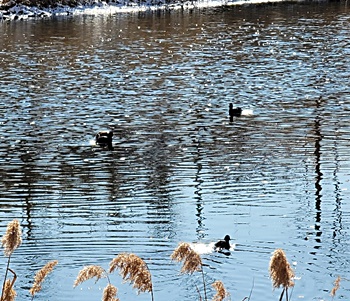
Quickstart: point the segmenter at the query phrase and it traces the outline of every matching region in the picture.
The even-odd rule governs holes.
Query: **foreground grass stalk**
[[[136,255],[131,253],[120,253],[117,257],[113,259],[110,263],[109,273],[113,273],[114,269],[119,269],[121,277],[126,281],[132,282],[134,288],[138,289],[138,293],[143,292],[150,292],[152,301],[154,301],[153,287],[151,274],[146,262]]]
[[[287,260],[285,253],[282,249],[276,249],[273,254],[271,258],[269,267],[270,275],[274,288],[279,288],[280,286],[284,287],[279,300],[282,301],[284,293],[286,293],[286,300],[288,301],[288,288],[294,286],[293,278],[295,277],[294,272],[290,266]]]
[[[116,298],[117,292],[117,288],[111,284],[109,283],[105,288],[103,292],[103,294],[102,301],[120,301],[118,300],[120,299]]]
[[[342,277],[338,276],[334,283],[334,285],[331,291],[330,296],[332,297],[332,301],[333,300],[335,296],[337,291],[340,287],[340,284],[341,278]]]
[[[95,277],[96,277],[96,282],[100,279],[106,277],[108,278],[108,282],[110,283],[107,273],[102,267],[95,265],[91,265],[84,267],[79,273],[74,283],[73,287],[75,287],[84,282]]]
[[[0,301],[3,301],[5,299],[4,296],[4,291],[7,278],[9,269],[11,256],[9,256],[8,259],[5,273],[2,289],[1,297]]]
[[[89,279],[96,278],[96,282],[101,278],[107,278],[108,283],[103,292],[102,301],[120,301],[117,297],[117,288],[111,284],[109,276],[115,269],[119,269],[121,277],[126,281],[133,283],[133,288],[138,289],[138,293],[143,292],[150,292],[152,301],[154,301],[154,296],[152,278],[150,271],[146,262],[134,254],[130,253],[121,253],[110,262],[110,267],[108,272],[100,266],[92,265],[83,268],[79,273],[74,283],[74,287]],[[4,254],[8,257],[0,301],[14,301],[17,294],[14,289],[14,284],[17,278],[16,274],[10,267],[11,260],[13,252],[19,247],[22,241],[21,236],[21,229],[18,220],[14,220],[8,224],[6,232],[1,241],[4,248]],[[285,295],[286,301],[290,300],[292,293],[288,296],[288,289],[294,287],[294,272],[287,260],[285,253],[282,249],[276,249],[271,257],[269,268],[270,276],[273,284],[273,288],[279,288],[281,285],[283,289],[278,301],[282,301]],[[188,243],[180,243],[171,255],[171,259],[179,262],[183,262],[181,273],[187,273],[192,274],[196,271],[201,272],[202,276],[204,295],[204,301],[208,301],[207,290],[202,260],[199,254],[192,249]],[[33,285],[29,292],[32,296],[33,301],[35,294],[41,290],[41,286],[46,276],[52,272],[53,268],[57,265],[58,261],[54,260],[46,264],[41,270],[36,273]],[[230,296],[221,281],[214,281],[213,286],[216,291],[212,301],[222,301]],[[334,283],[334,286],[330,294],[333,298],[340,286],[341,279],[339,275]],[[249,297],[246,297],[241,301],[250,300],[254,286],[254,281]],[[195,285],[199,297],[199,301],[203,301],[199,288]],[[13,280],[7,278],[10,271],[13,275]]]
[[[181,269],[181,273],[187,273],[192,274],[196,271],[201,271],[202,273],[203,284],[204,290],[204,295],[205,301],[207,301],[206,285],[205,282],[203,267],[202,261],[200,255],[192,249],[188,243],[180,243],[176,249],[174,251],[171,256],[171,259],[176,261],[178,262],[183,261],[183,265]]]
[[[216,293],[213,298],[212,301],[223,301],[225,298],[230,296],[230,295],[227,290],[226,290],[222,281],[215,281],[212,285],[213,287],[216,291]]]
[[[196,284],[196,289],[199,297],[199,301],[202,301],[202,297],[199,289],[197,285]]]
[[[52,272],[53,268],[57,265],[58,261],[57,260],[53,260],[55,261],[48,262],[42,269],[37,272],[34,278],[34,282],[32,287],[29,292],[32,296],[32,301],[34,298],[35,294],[41,290],[42,286],[41,286],[45,278],[48,274]]]
[[[205,278],[203,268],[204,267],[201,267],[201,271],[203,284],[204,295],[204,299],[207,300],[208,300],[207,295],[207,294],[206,290],[207,292]]]
[[[1,241],[4,248],[4,252],[5,256],[8,256],[8,260],[4,279],[3,284],[1,296],[1,301],[5,300],[4,295],[4,291],[7,278],[8,274],[8,270],[14,273],[9,267],[12,253],[19,247],[22,241],[21,236],[22,234],[20,226],[19,221],[15,219],[15,220],[9,222],[5,233]]]
[[[12,269],[8,268],[8,272],[9,270],[13,275],[14,276],[11,282],[9,279],[6,280],[4,285],[3,288],[3,297],[2,295],[1,301],[3,300],[6,301],[11,301],[15,300],[16,295],[17,295],[13,288],[15,282],[17,278],[17,276],[16,274]]]

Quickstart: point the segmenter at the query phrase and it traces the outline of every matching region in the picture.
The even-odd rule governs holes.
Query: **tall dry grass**
[[[42,284],[47,275],[52,272],[53,268],[57,265],[58,261],[56,260],[48,262],[42,269],[41,269],[37,272],[34,278],[34,282],[31,289],[29,291],[32,296],[32,301],[34,298],[35,294],[39,292],[42,288]]]
[[[335,281],[334,280],[334,285],[332,289],[330,294],[332,298],[333,300],[334,298],[336,294],[336,293],[340,287],[341,278],[339,275]]]
[[[151,294],[152,300],[154,300],[153,291],[152,279],[151,274],[146,263],[139,257],[134,254],[130,253],[122,253],[113,259],[110,263],[109,273],[113,273],[115,269],[120,269],[120,274],[124,280],[133,283],[133,287],[137,289],[138,293],[143,292],[150,292]]]
[[[7,279],[5,283],[5,285],[3,289],[4,293],[3,299],[0,300],[7,301],[14,301],[17,295],[13,287],[14,281],[14,280]]]
[[[2,289],[1,297],[0,301],[11,301],[15,300],[17,294],[14,288],[14,284],[17,278],[16,274],[10,267],[10,263],[11,257],[16,249],[21,245],[22,241],[22,233],[19,221],[16,219],[8,223],[6,231],[2,238],[2,246],[4,249],[4,255],[8,257],[8,259]],[[52,271],[54,267],[58,262],[56,260],[50,262],[43,267],[35,276],[33,285],[30,291],[33,300],[35,294],[41,290],[41,286],[46,276]],[[13,273],[13,280],[8,279],[8,272]]]
[[[103,292],[103,294],[102,301],[120,301],[117,297],[116,299],[117,292],[117,288],[111,284],[109,283],[105,288]]]
[[[188,243],[183,242],[178,245],[178,246],[173,252],[171,255],[171,259],[178,262],[183,262],[182,268],[181,269],[181,273],[187,273],[192,274],[196,271],[197,271],[201,272],[202,276],[204,296],[204,300],[207,300],[207,292],[205,279],[204,275],[202,259],[198,253],[194,251]],[[201,300],[201,296],[199,290],[198,291],[200,300]]]
[[[107,273],[102,267],[95,265],[90,265],[85,267],[84,267],[79,273],[73,285],[73,287],[75,287],[84,282],[90,279],[95,278],[96,278],[96,282],[100,279],[106,277],[107,277]]]
[[[111,284],[110,279],[106,270],[99,266],[95,265],[91,265],[84,267],[79,273],[74,283],[73,287],[75,287],[84,282],[90,279],[95,278],[96,278],[95,284],[99,279],[103,278],[107,278],[108,279],[108,283],[106,287],[104,288],[103,292],[102,301],[118,301],[120,300],[116,297],[117,295],[117,288]]]
[[[133,283],[133,288],[137,288],[138,292],[150,292],[152,300],[154,300],[152,279],[151,274],[146,263],[141,258],[134,254],[130,253],[121,253],[110,262],[108,271],[99,266],[91,265],[83,268],[79,273],[74,283],[74,287],[89,279],[96,278],[96,282],[100,279],[105,277],[108,279],[108,283],[103,292],[102,301],[120,301],[117,297],[117,288],[111,284],[109,274],[112,274],[116,269],[120,270],[120,274],[124,281]]]
[[[14,300],[16,295],[13,288],[14,283],[16,279],[16,274],[9,268],[10,266],[11,257],[13,253],[20,245],[22,241],[22,233],[19,221],[15,219],[8,223],[6,231],[1,241],[4,249],[4,255],[8,257],[6,269],[3,283],[1,297],[1,301],[9,300]],[[9,282],[7,280],[8,275],[8,271],[13,272],[14,276],[13,280]],[[11,286],[8,284],[11,283]]]
[[[281,249],[276,249],[273,253],[270,261],[269,268],[270,275],[274,288],[279,288],[281,285],[283,288],[280,298],[281,301],[285,292],[286,296],[286,300],[288,301],[288,288],[295,286],[293,280],[295,275],[287,259],[285,252]]]
[[[212,285],[216,292],[216,293],[213,298],[212,301],[222,301],[226,298],[230,296],[229,292],[225,289],[223,282],[218,280],[219,281],[215,281]]]
[[[102,301],[121,301],[117,297],[117,288],[111,284],[109,275],[113,273],[115,270],[119,270],[121,276],[125,282],[129,282],[133,284],[133,288],[137,289],[138,293],[145,292],[149,292],[153,301],[154,301],[153,286],[151,273],[146,262],[135,254],[131,253],[121,253],[110,262],[108,271],[101,267],[96,265],[85,266],[78,274],[73,286],[75,287],[90,279],[96,278],[96,282],[102,278],[107,278],[108,282],[103,291]],[[7,227],[6,232],[2,238],[2,245],[4,249],[4,255],[8,258],[7,263],[0,301],[14,301],[17,295],[14,286],[17,276],[15,272],[10,268],[10,263],[11,257],[15,251],[22,243],[22,233],[19,220],[12,220]],[[282,286],[283,290],[280,296],[279,301],[283,299],[284,293],[288,301],[288,289],[294,286],[294,281],[295,274],[288,261],[285,252],[281,249],[276,249],[272,254],[269,265],[269,270],[273,288],[278,288]],[[207,301],[207,292],[201,256],[191,248],[190,244],[181,242],[171,255],[171,259],[178,262],[182,262],[181,273],[193,274],[195,272],[201,272],[203,281],[204,300]],[[35,295],[42,289],[42,284],[47,276],[53,271],[54,268],[58,263],[57,259],[49,262],[41,269],[36,273],[32,287],[29,291],[33,300]],[[221,281],[215,281],[212,286],[216,292],[211,301],[219,301],[230,300],[230,295]],[[333,298],[339,289],[342,278],[338,276],[330,293]],[[203,301],[198,287],[196,287],[199,297],[199,301]],[[251,294],[243,299],[250,301]],[[8,278],[8,273],[12,273],[12,279]]]
[[[10,222],[9,221],[6,232],[2,238],[2,245],[4,249],[4,252],[5,256],[11,257],[12,253],[19,247],[22,242],[22,233],[19,221],[16,219]]]

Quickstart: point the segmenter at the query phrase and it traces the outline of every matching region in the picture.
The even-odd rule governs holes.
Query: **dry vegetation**
[[[109,0],[101,1],[103,0],[98,1],[90,0],[0,0],[0,10],[6,10],[17,5],[24,5],[30,7],[36,7],[40,9],[49,8],[54,8],[58,7],[67,6],[72,8],[80,6],[91,6],[98,5],[98,3],[102,4],[102,2],[109,4],[122,5],[136,5],[134,4],[140,5],[150,3],[149,1],[145,0]],[[171,4],[169,0],[151,0],[151,5],[167,4]]]
[[[121,301],[117,296],[117,288],[110,282],[110,276],[115,270],[119,270],[120,275],[125,282],[130,282],[139,293],[150,292],[151,300],[154,301],[153,286],[151,273],[145,261],[136,255],[131,253],[121,253],[111,260],[108,270],[96,265],[90,265],[81,269],[73,285],[75,287],[88,280],[95,278],[96,282],[103,278],[107,278],[107,283],[102,295],[102,301]],[[13,220],[8,224],[6,232],[2,238],[2,245],[4,249],[4,255],[8,257],[6,269],[4,277],[0,301],[14,301],[17,295],[15,289],[16,274],[10,267],[11,257],[16,249],[21,245],[22,239],[22,234],[20,224],[17,220]],[[270,277],[274,288],[283,288],[279,301],[285,296],[286,301],[290,300],[288,293],[288,288],[293,287],[294,272],[287,260],[285,252],[281,249],[276,249],[272,255],[269,266]],[[198,287],[196,286],[199,301],[209,301],[208,297],[206,283],[204,275],[202,259],[198,253],[194,251],[188,243],[180,243],[170,256],[172,260],[182,263],[181,273],[192,274],[199,271],[202,275],[203,285],[203,297]],[[41,269],[36,274],[31,288],[29,291],[32,301],[37,293],[41,291],[43,282],[58,263],[57,259],[49,262]],[[216,293],[211,299],[213,301],[226,301],[231,300],[229,292],[226,289],[222,281],[218,280],[211,284]],[[339,277],[334,281],[334,286],[330,293],[333,299],[340,286],[341,277]],[[251,296],[244,298],[242,301],[251,299]],[[12,273],[12,278],[8,274]]]

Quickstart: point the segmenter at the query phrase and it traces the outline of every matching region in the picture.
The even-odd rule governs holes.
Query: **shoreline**
[[[122,0],[115,2],[107,2],[99,0],[95,0],[79,2],[73,1],[58,2],[52,5],[48,2],[37,2],[38,5],[32,5],[28,0],[21,3],[15,3],[11,0],[6,3],[0,0],[0,21],[23,20],[28,19],[49,18],[57,16],[87,15],[110,14],[135,12],[146,11],[169,10],[201,8],[243,5],[269,4],[286,3],[330,2],[326,0],[311,1],[295,0],[211,0],[184,1],[178,0],[174,1],[164,0],[146,0],[135,2],[132,0]]]

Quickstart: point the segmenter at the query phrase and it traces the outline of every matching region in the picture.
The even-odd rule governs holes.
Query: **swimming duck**
[[[113,149],[112,144],[113,131],[101,131],[97,133],[95,138],[96,140],[96,144],[102,147],[106,147],[107,146],[109,150]]]
[[[230,121],[233,121],[233,117],[238,117],[242,115],[242,109],[238,107],[233,108],[233,104],[231,102],[229,105],[229,109]]]
[[[230,242],[230,236],[228,235],[227,234],[224,238],[224,240],[220,240],[214,244],[215,248],[216,249],[220,249],[218,250],[224,249],[228,250],[230,249],[230,245],[229,240]]]

